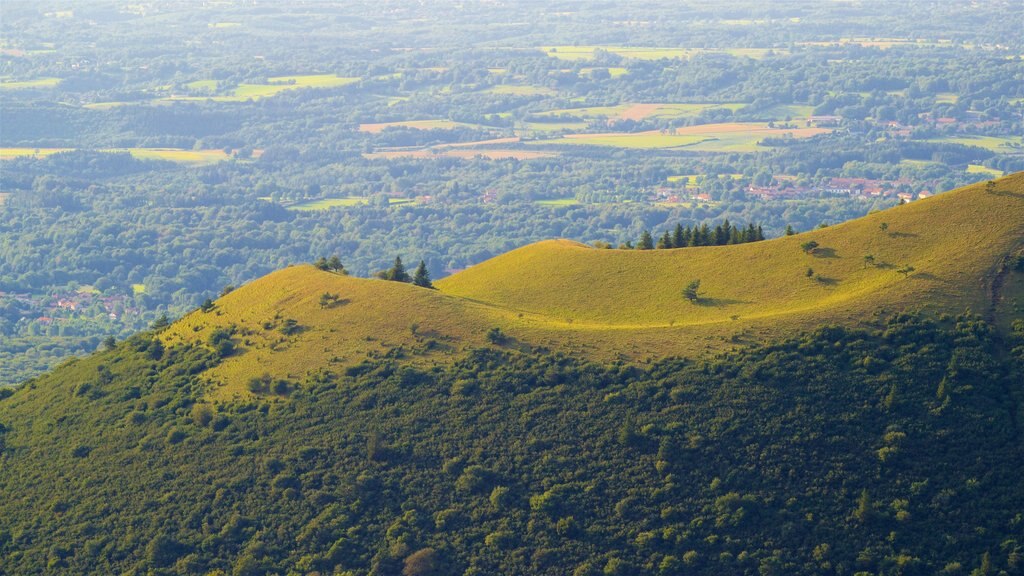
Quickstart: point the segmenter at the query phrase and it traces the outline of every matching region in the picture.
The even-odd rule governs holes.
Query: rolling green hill
[[[596,249],[566,240],[545,241],[512,251],[437,282],[436,292],[396,283],[346,277],[303,266],[288,268],[256,281],[219,300],[214,312],[194,311],[163,336],[166,345],[207,340],[212,330],[231,328],[239,350],[210,373],[219,399],[245,393],[245,382],[264,373],[298,379],[325,366],[349,366],[370,358],[399,355],[416,364],[447,363],[467,349],[487,344],[486,332],[498,326],[513,345],[558,350],[596,360],[642,360],[717,352],[815,327],[827,321],[859,326],[880,311],[914,310],[956,313],[968,309],[994,317],[993,287],[1003,262],[1024,246],[1024,174],[1001,179],[993,192],[981,184],[895,208],[843,224],[764,242],[727,246],[644,251]],[[682,297],[682,288],[693,279],[701,280],[701,297],[695,304]],[[278,328],[288,318],[300,327],[293,335],[283,335]],[[318,303],[323,293],[339,295],[338,303],[325,308]],[[812,253],[801,247],[811,240],[819,245]]]
[[[840,225],[786,238],[739,246],[653,251],[599,250],[560,240],[527,246],[438,282],[437,291],[293,266],[246,285],[176,322],[73,361],[0,397],[0,574],[270,574],[423,575],[928,574],[1021,574],[1024,570],[1024,312],[1024,176],[1016,175]],[[694,304],[682,297],[681,286],[699,277],[704,295]]]

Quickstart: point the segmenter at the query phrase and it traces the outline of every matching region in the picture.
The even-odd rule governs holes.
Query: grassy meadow
[[[217,149],[192,150],[168,148],[109,148],[96,151],[110,153],[129,152],[134,158],[149,160],[163,160],[188,165],[203,165],[212,164],[231,158],[223,150]],[[0,160],[6,160],[28,156],[40,158],[54,154],[75,150],[68,148],[0,148]]]

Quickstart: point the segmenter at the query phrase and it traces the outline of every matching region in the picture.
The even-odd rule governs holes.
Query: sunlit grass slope
[[[579,329],[616,327],[631,328],[698,324],[772,318],[784,323],[789,315],[831,316],[883,306],[932,308],[971,307],[977,310],[986,308],[989,296],[985,286],[998,260],[1024,238],[1024,175],[1020,174],[1000,180],[996,193],[987,192],[981,184],[823,229],[758,243],[733,246],[644,251],[602,250],[563,240],[540,242],[500,256],[437,283],[442,292],[542,316],[555,324],[571,323]],[[680,296],[684,285],[699,278],[703,297],[696,305]],[[820,245],[813,254],[800,247],[811,240]],[[909,276],[898,272],[907,265],[915,269]],[[808,267],[814,270],[815,278],[807,278]]]
[[[306,265],[286,268],[255,281],[217,300],[215,308],[209,312],[195,311],[176,323],[165,333],[164,340],[167,345],[198,340],[207,342],[216,328],[235,326],[234,341],[239,348],[209,375],[221,386],[214,396],[225,397],[245,392],[248,379],[265,374],[300,379],[321,369],[334,370],[387,354],[410,361],[441,361],[470,345],[479,346],[485,342],[489,314],[480,305],[407,284],[342,276]],[[338,300],[325,306],[319,302],[323,294],[337,295]],[[285,334],[288,319],[296,321],[297,329],[293,334]]]
[[[980,184],[823,229],[757,243],[733,246],[643,251],[597,249],[566,240],[552,240],[526,246],[439,281],[435,291],[400,283],[344,277],[303,265],[276,272],[221,298],[213,311],[191,313],[166,332],[167,344],[208,338],[214,327],[234,325],[239,349],[209,375],[221,385],[217,396],[244,394],[248,380],[265,372],[298,380],[322,368],[339,369],[385,354],[415,363],[447,362],[468,348],[488,344],[487,331],[498,326],[509,338],[499,345],[543,347],[598,359],[644,360],[673,355],[697,355],[817,327],[824,323],[859,324],[872,321],[876,312],[911,310],[1018,314],[1019,304],[994,305],[993,294],[1017,301],[1018,283],[999,271],[1004,258],[1020,250],[1024,236],[1024,173],[1001,179],[993,193]],[[690,280],[701,280],[700,301],[690,303],[681,293]],[[288,336],[280,330],[287,318],[295,320],[300,330]],[[321,295],[338,294],[337,305],[320,306]],[[802,248],[810,240],[819,243],[813,254]]]

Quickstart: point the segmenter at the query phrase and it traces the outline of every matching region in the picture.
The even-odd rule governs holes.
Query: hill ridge
[[[396,355],[413,364],[449,362],[466,350],[480,346],[507,345],[555,349],[592,358],[634,360],[719,351],[831,322],[862,325],[880,311],[918,309],[933,313],[990,310],[999,266],[1024,246],[1024,173],[999,179],[995,194],[979,184],[832,226],[760,242],[726,246],[640,251],[596,248],[566,239],[546,240],[520,247],[436,282],[436,291],[381,280],[346,277],[304,266],[290,267],[255,281],[218,300],[215,313],[192,312],[162,336],[168,345],[209,338],[214,329],[232,327],[239,351],[209,373],[229,394],[244,393],[242,383],[263,370],[297,377],[327,366],[349,366],[368,358]],[[682,288],[693,279],[701,280],[701,297],[695,304],[682,297]],[[290,317],[302,328],[294,334],[282,334],[277,325]],[[337,294],[340,303],[324,307],[317,303],[322,294]],[[1011,281],[1008,292],[1014,302],[1019,291]],[[811,240],[818,244],[812,251],[803,245]]]

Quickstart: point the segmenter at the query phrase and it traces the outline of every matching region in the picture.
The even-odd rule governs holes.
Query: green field
[[[401,121],[377,123],[365,123],[359,125],[359,131],[370,133],[378,133],[387,128],[394,127],[402,127],[423,130],[448,130],[458,128],[479,128],[478,125],[464,123],[447,120],[435,119],[437,120],[419,120]]]
[[[790,136],[796,138],[804,138],[828,132],[829,130],[814,128],[787,129],[779,128],[770,128],[767,123],[748,122],[701,125],[679,128],[673,133],[656,131],[616,134],[577,134],[556,138],[528,142],[527,145],[555,144],[562,145],[587,145],[637,149],[660,149],[685,148],[689,150],[704,152],[731,152],[742,153],[753,152],[762,149],[758,143],[767,137],[780,138]]]
[[[163,102],[172,101],[198,101],[209,100],[217,102],[241,102],[270,97],[285,91],[303,88],[329,88],[343,86],[358,82],[359,78],[323,74],[325,75],[303,75],[270,77],[267,84],[241,84],[229,94],[212,96],[184,96],[178,95],[158,100]],[[214,80],[197,80],[189,83],[185,86],[191,90],[216,90],[218,83]]]
[[[297,211],[319,211],[326,210],[337,207],[349,207],[368,204],[368,198],[362,197],[347,197],[343,198],[330,198],[307,201],[291,205],[287,207],[288,210]],[[414,202],[414,199],[404,198],[389,198],[389,204],[394,205],[409,204]]]
[[[633,149],[668,149],[693,145],[705,141],[706,137],[691,135],[677,135],[654,133],[641,133],[637,134],[604,135],[582,138],[563,138],[530,142],[527,144],[547,144],[597,146]]]
[[[712,49],[654,47],[600,46],[574,46],[564,45],[562,46],[544,46],[540,48],[547,56],[562,60],[573,61],[589,60],[593,59],[596,50],[601,49],[628,59],[645,60],[656,60],[666,58],[688,58],[700,53],[711,53],[726,54],[737,57],[746,57],[756,59],[761,59],[772,53],[785,53],[785,50],[757,48],[734,48]]]
[[[96,150],[100,152],[128,152],[133,156],[140,159],[161,160],[190,165],[202,165],[211,164],[230,158],[221,149],[192,150],[165,148],[110,148]],[[0,148],[0,160],[6,160],[24,156],[43,157],[54,154],[74,150],[69,148]]]
[[[146,294],[146,285],[142,283],[136,283],[131,285],[132,290],[134,295]]]
[[[558,109],[536,113],[535,116],[551,117],[564,116],[585,119],[631,119],[635,120],[648,119],[670,119],[694,117],[707,110],[724,109],[735,111],[743,108],[746,104],[738,103],[626,103],[617,105]]]
[[[570,198],[565,198],[535,201],[535,204],[543,206],[556,207],[573,206],[581,204],[575,197],[568,197]]]
[[[990,168],[980,165],[972,164],[968,166],[967,172],[973,174],[984,174],[993,178],[998,178],[1003,176],[1005,174],[1001,171],[996,169]]]
[[[667,181],[671,183],[679,182],[686,178],[689,185],[695,185],[698,179],[708,178],[708,176],[703,174],[689,174],[687,175],[675,175],[667,177]],[[734,180],[738,180],[743,178],[743,174],[734,173],[730,174],[723,174],[716,176],[710,176],[715,179],[719,176],[726,176]]]
[[[980,147],[998,153],[1011,153],[1024,151],[1021,137],[968,136],[954,136],[938,138],[931,138],[924,141],[928,142],[954,144]]]
[[[550,88],[544,87],[521,85],[509,85],[499,85],[488,88],[485,92],[487,93],[503,95],[519,95],[523,96],[546,95],[554,95],[558,92]]]
[[[20,157],[30,156],[39,158],[58,153],[73,150],[69,148],[0,148],[0,160],[7,160]]]
[[[609,67],[604,69],[608,71],[611,78],[617,78],[625,75],[628,73],[628,69],[624,67]],[[584,68],[580,68],[580,72],[584,74],[589,74],[595,70],[600,69],[595,67],[588,67]]]
[[[29,89],[52,88],[56,87],[60,83],[60,78],[48,77],[19,81],[7,81],[9,80],[0,81],[0,89],[9,90]]]

